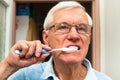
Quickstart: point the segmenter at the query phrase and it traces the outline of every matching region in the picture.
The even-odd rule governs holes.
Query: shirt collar
[[[56,76],[53,68],[53,64],[52,61],[53,63],[52,56],[45,66],[45,68],[43,74],[42,73],[41,78],[45,80],[49,78],[50,77],[55,78],[52,80],[59,80],[57,76]],[[87,68],[87,74],[85,79],[83,80],[94,80],[92,79],[97,80],[97,78],[95,74],[89,61],[90,60],[85,59],[84,58],[83,63]]]
[[[93,80],[98,80],[95,74],[90,62],[88,61],[90,60],[85,59],[84,58],[83,63],[87,68],[87,74],[85,79],[83,80],[92,80],[95,79]]]
[[[45,68],[43,74],[41,76],[42,79],[46,80],[50,77],[55,78],[52,80],[59,80],[57,76],[56,76],[53,68],[53,64],[52,61],[53,63],[52,56],[45,66]]]

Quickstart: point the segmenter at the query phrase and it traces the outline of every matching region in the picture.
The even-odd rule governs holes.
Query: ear
[[[46,31],[44,30],[43,29],[42,36],[43,36],[43,40],[44,44],[48,45],[48,35]]]

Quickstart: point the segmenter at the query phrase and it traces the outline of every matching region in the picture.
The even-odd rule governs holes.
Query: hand
[[[7,63],[11,66],[15,68],[19,68],[17,69],[24,67],[29,66],[39,61],[43,61],[49,54],[48,53],[46,54],[42,54],[41,52],[42,48],[49,50],[51,49],[49,46],[41,44],[41,42],[37,40],[38,41],[28,41],[20,40],[22,41],[18,41],[11,49],[7,58],[5,59]],[[22,50],[22,54],[19,55],[15,53],[15,50]],[[36,53],[34,53],[34,51],[36,48]]]

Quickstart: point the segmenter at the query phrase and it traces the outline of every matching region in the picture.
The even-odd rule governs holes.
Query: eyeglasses
[[[75,26],[76,30],[79,34],[91,34],[91,26],[87,24],[81,23],[82,24],[72,25],[71,25],[65,22],[61,22],[63,23],[58,23],[46,29],[49,30],[53,28],[54,28],[55,32],[58,34],[65,34],[69,33],[72,27],[73,26]]]

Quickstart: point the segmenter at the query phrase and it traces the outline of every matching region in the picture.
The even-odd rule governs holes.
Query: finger
[[[22,58],[24,58],[25,57],[27,52],[28,52],[29,47],[26,45],[24,45],[21,50],[22,50],[22,52],[19,56]]]
[[[30,57],[32,58],[28,58],[22,59],[21,62],[20,60],[18,65],[22,67],[26,67],[36,63],[41,60],[38,60],[40,59],[34,56]]]
[[[49,50],[47,51],[52,50],[50,49],[52,48],[47,45],[42,44],[42,49]]]
[[[45,54],[42,54],[40,57],[40,62],[44,62],[46,58],[51,54],[49,53]]]
[[[36,57],[40,57],[42,48],[42,45],[40,41],[38,39],[36,42],[35,40],[36,47],[36,51],[35,55]]]
[[[20,55],[21,58],[25,56],[29,48],[28,44],[27,46],[27,41],[22,40],[18,41],[13,47],[15,53],[15,50],[22,50],[22,53]]]
[[[29,48],[27,54],[26,53],[25,58],[29,58],[33,56],[35,53],[34,53],[36,46],[35,42],[31,41],[33,42],[28,42]]]

